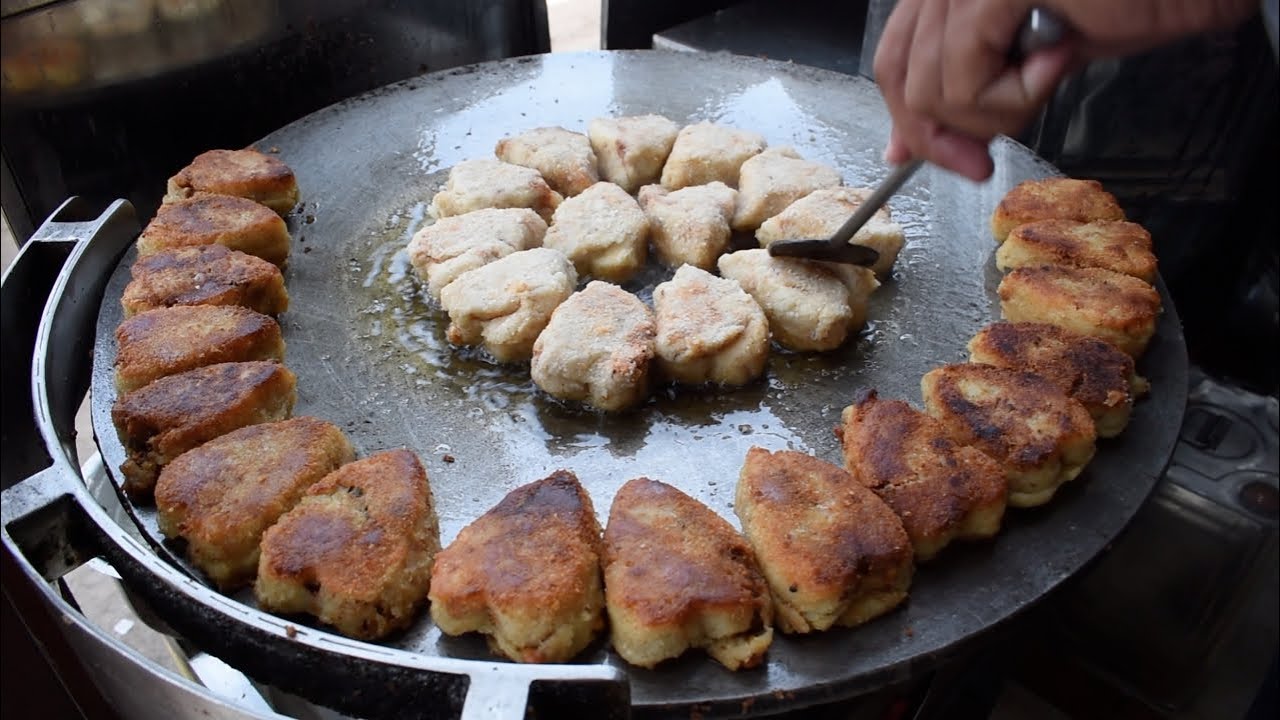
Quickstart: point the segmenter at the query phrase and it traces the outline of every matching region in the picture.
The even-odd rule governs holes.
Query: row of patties
[[[161,532],[183,545],[187,558],[225,592],[253,583],[260,607],[275,612],[313,614],[348,635],[373,639],[408,625],[422,605],[440,538],[426,470],[410,450],[389,450],[358,460],[353,445],[337,425],[314,417],[292,417],[297,379],[283,364],[285,346],[275,317],[289,308],[282,270],[289,256],[290,238],[283,216],[298,202],[298,187],[292,171],[276,158],[250,149],[206,151],[171,179],[165,201],[137,241],[138,256],[121,299],[126,318],[117,329],[116,400],[111,414],[127,456],[122,468],[125,489],[136,503],[154,497]]]

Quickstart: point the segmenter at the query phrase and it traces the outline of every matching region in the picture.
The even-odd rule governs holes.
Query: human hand
[[[1094,58],[1133,53],[1192,33],[1226,27],[1242,21],[1258,9],[1254,0],[1004,0],[901,0],[888,20],[875,57],[875,75],[895,123],[884,159],[894,165],[916,156],[978,181],[989,177],[994,167],[987,146],[996,134],[1015,134],[1024,128],[1048,100],[1059,82],[1073,67]],[[1071,37],[1050,48],[1031,53],[1014,67],[1008,60],[1019,28],[1034,6],[1048,9],[1075,30]]]

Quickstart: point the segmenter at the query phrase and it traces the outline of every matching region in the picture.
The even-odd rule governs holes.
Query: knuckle
[[[917,114],[924,115],[930,114],[933,107],[933,99],[930,94],[919,87],[908,84],[904,92],[903,103],[907,110]]]

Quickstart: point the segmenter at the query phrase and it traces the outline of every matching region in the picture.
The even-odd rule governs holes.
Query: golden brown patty
[[[187,198],[198,192],[204,192],[244,198],[260,203],[282,216],[286,214],[297,204],[299,193],[297,182],[292,170],[277,158],[250,148],[239,150],[214,149],[200,154],[186,167],[168,180],[166,202]]]
[[[131,280],[124,290],[121,301],[126,317],[148,310],[181,305],[197,305],[242,306],[267,315],[277,315],[288,310],[289,298],[280,268],[260,258],[216,244],[187,247],[179,247],[138,258],[131,267]]]
[[[880,400],[874,391],[866,391],[842,412],[842,426],[838,428],[846,467],[858,482],[875,492],[898,515],[914,547],[916,561],[928,561],[954,538],[977,539],[992,537],[999,531],[1006,504],[1008,486],[1002,468],[979,450],[953,442],[940,422],[898,400]]]
[[[835,624],[855,626],[891,610],[906,598],[913,572],[912,545],[898,517],[878,496],[860,485],[843,469],[803,453],[791,451],[770,452],[755,446],[749,450],[738,481],[734,507],[770,586],[779,627],[785,632],[804,633],[825,630]]]
[[[1125,214],[1114,197],[1098,181],[1067,178],[1049,178],[1024,181],[1009,191],[1000,201],[991,218],[991,230],[997,242],[1002,242],[1014,228],[1025,223],[1048,219],[1061,219],[1089,222],[1100,220],[1125,220]]]
[[[1155,282],[1157,261],[1152,249],[1151,235],[1140,225],[1125,221],[1099,221],[1084,223],[1071,220],[1051,219],[1024,224],[1013,229],[996,253],[996,266],[1003,272],[1015,267],[1050,265],[1065,265],[1079,267],[1099,267],[1135,277],[1149,283]]]
[[[129,392],[162,377],[216,363],[283,359],[285,348],[278,323],[270,317],[242,307],[193,305],[161,308],[140,313],[122,322],[115,332],[118,349],[115,365],[116,386],[122,392]]]
[[[310,613],[347,636],[374,640],[409,625],[428,595],[433,560],[439,549],[438,522],[426,471],[412,451],[396,448],[344,465],[310,487],[300,502],[263,535],[255,595],[260,606],[273,613]]]
[[[1039,322],[1055,325],[1076,333],[1101,338],[1135,358],[1141,355],[1154,333],[1161,306],[1160,296],[1153,286],[1139,279],[1100,268],[1078,268],[1055,266],[1016,268],[1005,276],[998,288],[1004,319],[1013,322]]]
[[[311,417],[300,417],[237,429],[178,456],[162,470],[154,490],[160,530],[169,538],[185,537],[187,557],[226,591],[252,582],[257,570],[261,534],[298,501],[309,486],[355,457],[351,443],[336,425]]]
[[[154,219],[144,228],[137,242],[138,254],[143,257],[168,249],[183,247],[217,244],[261,258],[281,267],[289,257],[290,237],[285,222],[269,209],[253,201],[231,196],[200,193],[188,198],[168,202],[160,206]]]
[[[494,507],[462,530],[455,541],[437,555],[430,588],[431,616],[442,632],[453,635],[479,631],[487,636],[492,651],[518,662],[566,662],[585,648],[604,627],[604,596],[600,562],[603,551],[601,532],[590,498],[572,472],[560,470],[545,479],[516,488]]]
[[[1030,371],[1047,379],[1085,406],[1094,420],[1099,437],[1115,437],[1127,424],[1135,396],[1146,392],[1147,382],[1135,374],[1133,359],[1109,343],[1096,338],[1077,334],[1053,325],[1038,323],[1001,323],[993,323],[980,331],[968,344],[972,362]]]
[[[605,533],[604,577],[612,643],[623,660],[647,668],[680,655],[691,647],[702,647],[717,660],[732,670],[760,665],[772,639],[772,606],[766,582],[758,567],[751,546],[722,518],[706,506],[670,485],[644,477],[628,481],[615,495]]]
[[[1059,485],[1076,477],[1092,457],[1095,450],[1095,429],[1087,410],[1050,381],[1032,373],[985,365],[963,363],[942,366],[927,373],[920,382],[928,413],[939,420],[952,440],[963,445],[973,445],[1001,464],[1008,482],[1008,503],[1016,507],[1027,507],[1049,502]]]
[[[112,406],[112,421],[128,456],[120,468],[125,477],[124,489],[136,498],[144,499],[150,496],[160,470],[179,455],[212,439],[244,426],[284,419],[290,416],[296,397],[294,374],[276,361],[253,361],[210,365],[163,378],[118,398]]]

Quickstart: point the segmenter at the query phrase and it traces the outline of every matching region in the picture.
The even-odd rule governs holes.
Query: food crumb
[[[268,151],[273,154],[278,154],[280,151],[279,147],[273,146]]]
[[[298,632],[296,627],[290,624],[285,626],[285,631],[288,638],[293,639],[297,636]]]
[[[455,463],[455,458],[451,455],[447,454],[442,457],[442,460],[446,463]]]
[[[914,628],[908,625],[904,630],[904,634],[908,637],[914,637]]]

